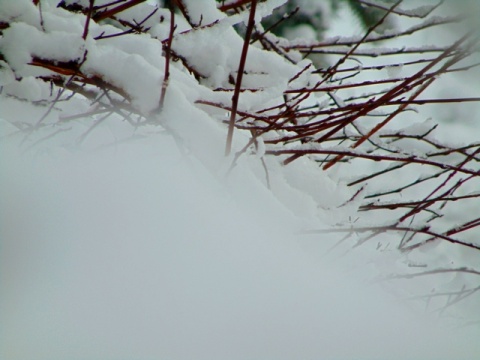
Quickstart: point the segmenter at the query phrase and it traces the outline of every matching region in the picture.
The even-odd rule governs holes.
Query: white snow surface
[[[299,221],[258,179],[246,162],[223,181],[212,175],[195,156],[182,154],[171,137],[159,135],[144,141],[89,154],[81,153],[55,159],[50,156],[21,156],[14,150],[2,149],[2,175],[0,279],[0,355],[2,359],[187,359],[316,359],[320,358],[339,359],[472,359],[480,350],[473,332],[450,329],[414,311],[377,285],[367,284],[369,268],[364,266],[349,270],[353,256],[340,258],[321,258],[322,250],[331,242],[330,235],[315,236],[312,255],[305,252],[305,239],[298,235]]]
[[[7,61],[0,61],[0,309],[0,360],[202,359],[474,359],[480,355],[479,325],[457,329],[401,299],[436,285],[431,278],[403,283],[371,283],[376,277],[405,270],[405,263],[440,265],[466,256],[460,248],[448,253],[441,247],[434,262],[429,252],[414,253],[405,258],[387,246],[398,238],[396,234],[384,234],[385,245],[357,246],[355,235],[332,250],[344,234],[326,233],[306,234],[306,230],[330,228],[339,223],[355,223],[359,219],[358,200],[340,208],[354,193],[338,176],[320,171],[317,164],[304,157],[286,167],[273,157],[265,156],[266,143],[258,137],[258,148],[241,156],[232,169],[232,158],[224,157],[226,126],[218,120],[222,110],[194,103],[200,99],[231,105],[231,92],[213,92],[214,87],[231,87],[228,77],[236,75],[243,41],[230,25],[246,20],[247,12],[229,17],[218,11],[214,0],[187,1],[193,21],[207,25],[220,18],[218,25],[198,31],[179,19],[172,48],[206,78],[198,80],[174,60],[162,113],[156,113],[164,74],[165,61],[161,41],[168,37],[168,12],[161,11],[149,20],[149,34],[94,39],[102,34],[115,34],[119,29],[111,25],[91,23],[88,39],[81,40],[85,17],[56,7],[56,0],[42,1],[43,26],[37,9],[30,0],[0,0],[0,21],[12,22],[0,38],[0,52]],[[42,102],[56,97],[49,84],[35,77],[51,74],[50,70],[29,65],[33,57],[67,62],[81,59],[88,53],[81,69],[86,76],[98,76],[124,90],[135,110],[153,122],[134,128],[123,116],[96,114],[66,121],[69,117],[96,110],[96,105],[79,95],[67,101],[65,93],[49,113]],[[246,66],[245,87],[260,88],[260,92],[242,92],[238,109],[252,112],[280,98],[292,78],[307,65],[308,59],[294,66],[273,53],[250,46]],[[120,14],[126,19],[139,22],[154,8],[147,4]],[[258,16],[266,16],[286,1],[280,0],[259,4]],[[437,280],[439,286],[471,283],[459,274]],[[234,132],[234,153],[247,144],[251,133]],[[465,316],[476,315],[478,297],[454,312]],[[296,87],[315,83],[319,78],[307,71],[295,81]],[[358,223],[387,223],[388,219],[363,217]],[[28,135],[19,131],[32,124],[44,125]],[[425,124],[407,129],[409,133],[429,127]]]

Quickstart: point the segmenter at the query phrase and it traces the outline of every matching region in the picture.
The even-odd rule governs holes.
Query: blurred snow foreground
[[[330,74],[317,70],[302,54],[301,46],[315,48],[314,44],[290,43],[263,30],[259,21],[287,1],[271,0],[248,6],[250,2],[176,1],[177,13],[139,1],[40,0],[0,0],[0,122],[1,126],[0,273],[0,358],[7,359],[473,359],[480,355],[478,315],[479,253],[474,227],[479,208],[475,187],[478,183],[477,146],[444,145],[441,163],[433,155],[432,124],[411,120],[371,133],[363,146],[354,145],[378,123],[394,114],[369,107],[376,99],[363,94],[347,99],[341,97],[342,84],[360,87],[343,76],[339,62]],[[452,50],[437,48],[437,73],[415,69],[405,86],[379,91],[384,104],[401,106],[406,92],[430,82],[469,52],[458,44]],[[252,18],[256,23],[241,79],[238,75],[239,64]],[[349,60],[349,43],[365,45],[365,38],[331,40],[331,48],[343,41],[345,60]],[[225,143],[233,112],[234,125],[232,155],[225,156]],[[437,18],[424,21],[419,28],[445,23]],[[428,8],[405,12],[409,16],[426,16]],[[453,203],[452,198],[463,205],[441,213]],[[333,159],[331,171],[320,168]],[[423,208],[408,216],[418,203]],[[242,91],[234,90],[240,79]]]

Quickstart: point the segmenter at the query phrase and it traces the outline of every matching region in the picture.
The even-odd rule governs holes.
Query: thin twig
[[[175,23],[175,16],[173,6],[170,6],[170,28],[169,35],[167,43],[165,47],[165,63],[164,78],[162,84],[160,99],[158,107],[160,111],[163,109],[165,97],[169,81],[169,74],[170,76],[169,70],[171,50],[172,41],[175,29],[176,28]]]

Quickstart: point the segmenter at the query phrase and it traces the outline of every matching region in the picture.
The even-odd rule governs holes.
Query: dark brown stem
[[[171,53],[171,48],[174,32],[176,27],[175,24],[175,16],[173,6],[170,6],[170,30],[168,40],[165,46],[165,64],[164,77],[162,85],[160,99],[159,104],[159,108],[160,112],[163,109],[166,92],[168,85],[170,72],[169,74],[170,57]]]
[[[239,65],[237,75],[235,86],[235,90],[232,99],[232,108],[230,116],[229,124],[226,143],[225,151],[225,155],[229,156],[231,151],[235,121],[237,113],[238,104],[241,85],[246,62],[247,54],[250,42],[251,35],[254,27],[255,21],[255,15],[257,0],[251,0],[251,5],[248,23],[243,46]]]
[[[139,4],[146,1],[147,0],[131,0],[126,3],[118,6],[114,8],[95,14],[92,18],[93,20],[98,22],[102,20],[113,16],[121,12]]]
[[[219,9],[220,10],[224,12],[229,11],[227,10],[235,9],[247,4],[253,0],[237,0],[236,2],[229,4],[220,6]]]
[[[91,19],[95,0],[90,0],[89,3],[89,8],[87,14],[85,23],[84,30],[82,37],[83,40],[86,40],[89,30],[89,24]]]

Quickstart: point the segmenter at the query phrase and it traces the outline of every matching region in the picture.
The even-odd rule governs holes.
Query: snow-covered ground
[[[43,2],[43,24],[49,36],[43,32],[36,9],[29,0],[0,0],[0,21],[16,19],[0,40],[0,49],[14,69],[1,62],[0,129],[0,358],[8,360],[77,359],[370,359],[475,359],[480,355],[479,324],[458,328],[404,299],[410,291],[427,285],[420,279],[409,279],[409,284],[373,282],[381,273],[392,273],[405,266],[403,257],[393,251],[376,252],[366,246],[350,249],[356,243],[351,238],[332,250],[342,234],[304,234],[305,230],[324,228],[341,221],[355,222],[359,214],[354,206],[337,208],[353,195],[348,187],[304,158],[284,167],[275,158],[263,157],[261,152],[243,155],[231,169],[232,159],[223,156],[228,114],[193,103],[199,99],[229,103],[231,94],[213,93],[210,88],[228,85],[228,77],[237,67],[242,42],[230,25],[246,19],[247,13],[223,20],[212,1],[204,1],[204,22],[220,19],[220,25],[204,32],[192,32],[174,42],[174,50],[191,59],[208,78],[202,85],[173,62],[164,107],[155,125],[132,126],[118,114],[101,121],[102,114],[62,122],[68,116],[97,109],[81,96],[59,103],[43,118],[48,108],[32,104],[36,101],[55,98],[48,85],[34,78],[49,71],[26,65],[32,56],[75,59],[88,49],[88,58],[82,68],[87,74],[100,74],[126,91],[136,109],[145,113],[155,110],[159,97],[164,65],[160,44],[151,37],[167,38],[169,24],[156,24],[147,35],[93,41],[93,37],[118,31],[112,26],[91,24],[91,33],[84,43],[81,39],[85,17],[54,8],[52,0]],[[264,92],[241,94],[241,110],[254,110],[274,103],[303,63],[297,67],[259,49],[251,48],[249,70],[263,75],[244,78],[247,88],[268,85]],[[453,313],[474,318],[479,299],[461,303]],[[249,140],[249,133],[234,133],[234,150],[240,149]],[[22,123],[48,125],[25,137]],[[266,14],[283,1],[271,1],[258,11]],[[311,81],[316,76],[307,74],[296,79],[297,85]],[[196,57],[205,53],[217,59],[215,63]],[[178,18],[179,32],[189,27]],[[12,74],[24,77],[17,82]]]
[[[18,154],[2,152],[2,169],[9,175],[2,182],[0,353],[2,359],[299,359],[472,359],[479,353],[478,332],[450,328],[425,314],[414,310],[378,285],[369,284],[371,268],[351,267],[351,263],[361,252],[342,257],[322,257],[321,248],[332,243],[329,234],[315,237],[318,252],[307,254],[303,238],[296,233],[300,227],[299,220],[270,193],[247,166],[240,168],[225,181],[217,179],[192,155],[181,154],[170,136],[154,136],[147,140],[102,152],[73,155],[63,159],[24,157],[19,161]]]

